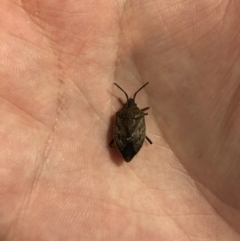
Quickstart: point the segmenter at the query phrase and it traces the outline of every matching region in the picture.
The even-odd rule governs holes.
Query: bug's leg
[[[148,115],[148,113],[144,113],[144,115]]]
[[[121,99],[119,97],[118,99],[122,105],[123,107],[125,105]]]
[[[140,110],[144,112],[146,110],[150,109],[150,107],[146,107]]]
[[[152,144],[152,141],[146,136],[147,141],[151,144]]]
[[[114,147],[111,145],[114,143],[114,139],[113,138],[109,144],[110,147]]]

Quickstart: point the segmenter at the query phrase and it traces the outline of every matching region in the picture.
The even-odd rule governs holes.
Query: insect
[[[127,103],[123,104],[123,108],[120,111],[116,112],[116,121],[114,125],[113,134],[113,140],[108,144],[111,148],[114,143],[126,162],[130,162],[132,159],[138,152],[141,148],[145,139],[146,138],[149,143],[152,144],[152,141],[146,136],[145,115],[149,114],[144,112],[151,107],[146,107],[140,110],[135,102],[136,96],[138,92],[144,88],[149,82],[148,82],[141,87],[141,88],[136,91],[133,98],[129,98],[127,94],[118,84],[114,83],[121,91],[123,91],[127,99]]]

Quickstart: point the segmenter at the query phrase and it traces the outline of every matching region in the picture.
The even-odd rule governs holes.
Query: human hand
[[[1,20],[1,116],[1,155],[0,160],[1,184],[1,240],[35,241],[58,240],[102,240],[106,241],[125,240],[201,240],[232,241],[239,240],[239,147],[239,57],[239,5],[236,0],[231,2],[205,1],[133,1],[124,3],[119,1],[83,1],[40,2],[24,0],[20,3],[5,1],[0,2]],[[107,148],[111,139],[113,123],[109,119],[121,107],[116,98],[125,96],[112,83],[116,82],[131,95],[147,80],[149,85],[137,95],[136,101],[140,109],[150,105],[149,114],[146,118],[147,134],[153,142],[151,146],[146,142],[131,163],[125,163],[117,150]]]

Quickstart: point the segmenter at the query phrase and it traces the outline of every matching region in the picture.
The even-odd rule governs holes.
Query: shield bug
[[[136,96],[138,92],[144,88],[148,83],[148,82],[141,87],[141,88],[136,91],[133,98],[129,98],[127,94],[118,84],[114,83],[121,91],[123,91],[127,99],[127,103],[123,105],[122,109],[116,113],[116,121],[114,125],[113,134],[113,140],[108,144],[111,148],[114,142],[117,148],[120,152],[126,162],[130,162],[132,159],[138,152],[141,148],[145,139],[146,138],[151,145],[152,141],[146,136],[145,115],[149,114],[144,112],[151,107],[146,107],[140,110],[135,102]]]

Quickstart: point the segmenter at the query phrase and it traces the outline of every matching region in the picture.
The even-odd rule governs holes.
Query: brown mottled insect
[[[133,98],[129,98],[126,92],[118,85],[114,83],[119,89],[123,91],[127,99],[127,103],[123,105],[122,109],[116,113],[116,121],[114,126],[113,135],[113,140],[109,144],[110,148],[114,142],[117,148],[120,152],[126,162],[130,162],[137,153],[141,148],[145,139],[146,138],[151,145],[152,141],[146,136],[146,129],[144,116],[148,114],[143,112],[147,110],[151,107],[148,107],[141,109],[138,108],[135,102],[136,94],[148,84],[148,82],[141,87],[141,88],[136,91]]]

